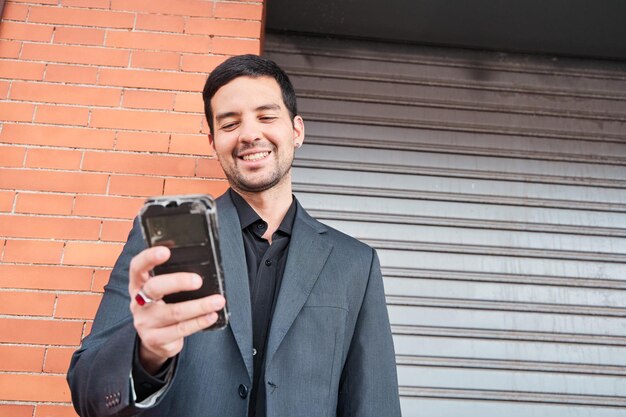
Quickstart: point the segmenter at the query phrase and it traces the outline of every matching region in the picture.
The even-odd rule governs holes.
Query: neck
[[[259,215],[262,219],[268,223],[268,228],[263,237],[271,243],[271,238],[273,234],[278,228],[292,203],[292,191],[290,181],[283,184],[278,184],[270,189],[260,192],[248,192],[233,188],[234,191],[241,195],[244,199]]]

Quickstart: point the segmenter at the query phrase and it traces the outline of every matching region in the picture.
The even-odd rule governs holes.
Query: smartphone
[[[207,195],[179,195],[148,198],[139,214],[144,239],[149,247],[164,246],[170,249],[171,255],[166,263],[154,267],[153,276],[178,272],[196,272],[203,280],[202,286],[197,290],[181,292],[167,295],[162,299],[167,303],[175,303],[204,297],[209,295],[218,294],[225,296],[223,274],[219,244],[216,204],[213,198]],[[227,326],[229,317],[227,307],[218,312],[218,321],[205,330],[217,330]]]

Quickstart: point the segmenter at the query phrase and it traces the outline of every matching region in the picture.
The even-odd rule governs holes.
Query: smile
[[[245,155],[241,157],[244,161],[254,161],[262,159],[268,156],[271,153],[268,151],[263,151],[265,152],[261,152]]]

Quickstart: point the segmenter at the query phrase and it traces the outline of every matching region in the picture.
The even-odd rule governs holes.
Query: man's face
[[[220,88],[211,99],[211,106],[213,114],[214,132],[209,135],[209,139],[232,187],[239,191],[250,192],[261,192],[276,186],[290,184],[291,178],[291,167],[293,160],[295,147],[300,145],[304,138],[304,125],[300,116],[296,116],[292,122],[283,101],[281,91],[277,82],[271,77],[251,77],[243,76],[235,79]]]

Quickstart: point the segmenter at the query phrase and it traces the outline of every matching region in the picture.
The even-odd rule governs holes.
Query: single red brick
[[[73,347],[66,348],[64,347],[47,347],[45,354],[45,360],[43,368],[44,372],[55,373],[66,373],[69,367],[70,360],[73,354],[76,349]]]
[[[12,210],[14,201],[15,199],[16,193],[13,191],[0,190],[0,212],[9,212]]]
[[[68,127],[50,126],[43,126],[24,124],[5,124],[0,135],[0,142],[9,143],[34,144],[34,145],[57,146],[102,149],[109,149],[113,148],[115,137],[114,131]]]
[[[189,194],[194,194],[198,193],[207,194],[217,197],[224,193],[228,188],[228,181],[221,181],[201,179],[183,179],[167,178],[165,181],[164,195]]]
[[[164,179],[159,177],[134,176],[130,175],[111,175],[109,187],[109,194],[113,195],[130,196],[142,196],[146,197],[159,195],[163,195]]]
[[[11,315],[42,316],[52,316],[56,296],[52,293],[34,292],[0,291],[0,314]]]
[[[63,265],[76,265],[100,267],[112,267],[121,252],[123,245],[119,244],[103,243],[91,243],[69,242],[66,245],[63,256]]]
[[[213,48],[212,52],[218,54],[232,54],[236,55],[243,54],[259,54],[260,52],[261,45],[259,40],[241,39],[215,37],[213,40]]]
[[[61,5],[63,6],[76,7],[80,7],[92,9],[96,8],[105,9],[109,9],[109,0],[61,0]]]
[[[83,46],[52,44],[46,44],[26,43],[22,49],[21,58],[25,60],[47,61],[54,62],[98,65],[120,67],[124,67],[128,65],[130,55],[129,51],[119,49],[103,48],[87,46]]]
[[[63,247],[63,242],[30,240],[7,240],[2,261],[7,262],[45,264],[55,264],[59,262],[61,258],[61,254]]]
[[[29,22],[34,22],[52,24],[63,24],[94,27],[132,29],[135,17],[133,13],[128,13],[105,10],[86,10],[64,7],[31,6],[28,18]]]
[[[35,417],[79,417],[72,406],[55,405],[51,405],[38,403],[36,407],[35,413]]]
[[[8,101],[10,102],[0,102],[0,114],[2,114],[2,118],[4,121],[27,122],[31,122],[33,118],[34,110],[34,105],[29,103],[14,102]]]
[[[0,38],[6,39],[42,42],[49,42],[53,34],[54,27],[49,25],[31,24],[6,21],[0,25]]]
[[[200,0],[178,0],[175,2],[162,1],[158,2],[153,0],[111,0],[111,10],[121,10],[137,12],[143,12],[170,15],[193,16],[211,16],[213,9],[213,2]]]
[[[219,55],[204,55],[195,54],[191,55],[183,55],[182,58],[181,70],[188,72],[193,72],[210,73],[213,69],[226,60],[229,56]]]
[[[24,165],[24,161],[26,153],[26,148],[22,147],[10,146],[0,146],[0,166],[5,167],[21,167]]]
[[[73,65],[55,64],[51,63],[47,65],[45,73],[45,81],[82,84],[96,84],[98,67]]]
[[[211,178],[224,179],[225,177],[224,171],[219,163],[216,159],[203,158],[198,160],[196,172],[196,177]]]
[[[196,155],[209,156],[214,155],[214,151],[210,144],[206,135],[190,135],[172,134],[170,144],[170,153],[184,154],[189,155]]]
[[[15,60],[11,61],[7,60],[0,65],[0,78],[27,80],[42,80],[43,78],[45,68],[45,64],[19,61]]]
[[[261,21],[255,21],[230,20],[220,19],[196,18],[188,18],[185,29],[185,33],[204,35],[209,35],[226,37],[249,38],[260,39],[261,35]]]
[[[2,99],[6,99],[8,96],[9,87],[10,83],[6,81],[1,81],[0,79],[0,98]]]
[[[80,338],[83,328],[83,323],[78,321],[47,320],[37,319],[0,318],[0,341],[6,343],[20,343],[40,345],[70,345],[77,346],[80,342]]]
[[[110,47],[121,48],[150,50],[180,52],[201,53],[208,53],[211,49],[211,41],[210,37],[186,35],[142,32],[107,31],[107,35],[105,45]]]
[[[0,58],[19,58],[20,50],[22,46],[22,42],[5,40],[0,40]]]
[[[54,316],[58,318],[76,318],[93,319],[101,300],[101,295],[89,294],[59,294],[57,298],[57,304]]]
[[[201,93],[178,93],[175,98],[174,111],[200,113],[204,114],[204,105]]]
[[[158,89],[163,90],[188,91],[194,91],[198,92],[202,91],[206,78],[206,74],[188,74],[176,72],[162,72],[135,70],[101,68],[98,83],[101,85]]]
[[[2,16],[3,21],[10,20],[25,21],[28,15],[29,7],[28,5],[20,4],[14,2],[8,1],[10,2],[5,2],[4,8]]]
[[[169,147],[169,134],[165,133],[151,133],[145,132],[119,131],[117,137],[115,148],[117,150],[140,151],[167,152]]]
[[[98,238],[100,227],[100,220],[92,219],[70,218],[35,216],[25,215],[0,215],[0,235],[21,238],[39,238],[87,240],[94,240]]]
[[[0,287],[5,288],[11,288],[53,290],[64,290],[85,291],[90,289],[93,269],[88,268],[57,266],[5,265],[7,264],[0,264]]]
[[[28,167],[61,169],[76,170],[80,169],[80,166],[83,152],[75,150],[53,149],[49,148],[30,148],[27,154],[25,166]]]
[[[61,27],[63,26],[55,28],[54,39],[54,43],[65,44],[92,45],[104,45],[105,31],[102,29],[80,28],[74,27]]]
[[[16,100],[43,102],[65,104],[72,104],[92,106],[117,106],[121,101],[122,90],[117,88],[88,87],[84,86],[75,86],[59,84],[19,82],[14,82],[11,89],[10,98]]]
[[[35,123],[41,123],[67,125],[86,126],[89,119],[89,109],[85,107],[78,107],[55,105],[48,105],[38,104],[35,116]]]
[[[71,401],[70,391],[64,376],[36,374],[0,374],[0,399],[12,401],[31,401],[54,402],[67,402]]]
[[[181,16],[172,16],[157,14],[148,14],[138,13],[134,29],[148,30],[160,32],[177,32],[182,33],[185,26],[185,19]]]
[[[123,97],[123,107],[129,108],[140,109],[171,110],[174,108],[174,94],[167,92],[146,91],[138,90],[125,90]]]
[[[183,113],[126,110],[112,109],[94,108],[91,112],[90,126],[98,128],[107,128],[151,131],[160,132],[199,133],[203,116]]]
[[[42,347],[18,346],[4,345],[0,345],[0,371],[29,372],[41,372],[43,364],[44,354],[45,349]],[[4,415],[0,407],[0,416]]]
[[[33,412],[35,407],[31,405],[26,405],[4,404],[0,404],[0,417],[33,417]]]
[[[131,67],[136,68],[143,68],[165,70],[178,70],[180,66],[180,54],[173,52],[161,52],[139,51],[132,51],[131,60]]]
[[[33,0],[35,1],[29,0],[11,0],[14,2],[31,3],[35,3],[45,5],[56,5],[58,1],[54,0]]]
[[[104,152],[86,152],[83,162],[83,170],[88,171],[116,172],[123,173],[135,173],[159,175],[186,176],[193,176],[195,168],[195,160],[190,158],[171,156],[162,156],[142,154],[136,154]]]
[[[137,216],[139,209],[131,219],[112,220],[106,219],[102,221],[102,224],[100,240],[103,242],[124,243],[127,241],[128,236],[133,224],[133,219]],[[141,201],[145,201],[144,197]]]
[[[143,204],[144,198],[135,198],[108,196],[100,196],[78,195],[74,204],[73,214],[80,216],[85,216],[103,218],[113,218],[132,219],[138,213],[139,209]]]
[[[74,197],[73,195],[39,193],[20,193],[17,199],[15,210],[16,213],[48,214],[67,215],[71,213]]]
[[[99,269],[95,271],[91,291],[95,291],[100,293],[104,293],[104,287],[108,282],[110,277],[111,269]],[[130,230],[130,228],[126,231]]]
[[[66,172],[22,169],[6,168],[0,168],[0,188],[15,190],[19,190],[61,192],[91,193],[102,194],[106,193],[106,187],[108,179],[108,175],[77,172]]]
[[[261,21],[263,12],[263,7],[262,3],[238,3],[216,2],[215,5],[214,16],[217,18],[229,18]]]

